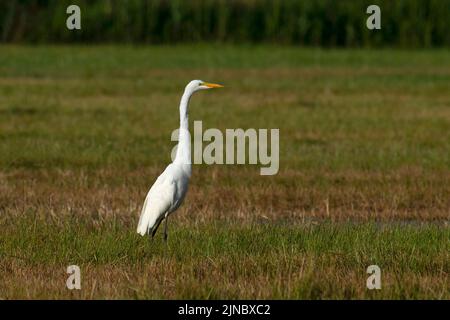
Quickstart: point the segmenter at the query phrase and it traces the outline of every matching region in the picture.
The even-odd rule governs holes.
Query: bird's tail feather
[[[137,229],[137,233],[138,233],[142,236],[143,236],[147,233],[149,220],[149,215],[145,215],[145,211],[147,203],[148,197],[149,196],[147,196],[144,202],[143,208],[142,208],[140,217]]]
[[[141,212],[141,216],[137,228],[137,232],[143,236],[148,232],[150,232],[159,221],[160,219],[164,218],[164,214],[169,210],[171,203],[170,195],[174,192],[171,191],[163,190],[161,192],[157,193],[158,190],[155,191],[153,186],[147,195]]]

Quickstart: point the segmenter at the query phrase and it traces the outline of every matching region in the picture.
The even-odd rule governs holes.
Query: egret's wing
[[[156,181],[147,194],[143,207],[138,225],[137,232],[143,236],[148,232],[167,211],[171,207],[176,191],[176,184],[167,173],[171,171],[166,170]]]

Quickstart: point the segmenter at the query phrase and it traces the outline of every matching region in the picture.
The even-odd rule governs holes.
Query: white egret
[[[194,92],[207,89],[223,87],[222,85],[204,82],[200,80],[193,80],[186,86],[180,102],[180,124],[178,145],[176,155],[174,160],[157,179],[147,194],[141,213],[137,229],[138,233],[143,236],[148,233],[153,237],[162,221],[165,219],[164,236],[164,240],[167,240],[167,224],[168,216],[180,206],[186,194],[191,173],[191,144],[188,126],[188,106],[190,98]]]

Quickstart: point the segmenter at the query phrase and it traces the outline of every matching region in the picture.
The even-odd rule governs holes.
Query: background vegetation
[[[313,46],[355,46],[374,47],[385,46],[408,47],[433,47],[448,46],[450,42],[450,33],[447,28],[450,17],[450,0],[359,0],[345,1],[323,0],[192,0],[188,1],[176,0],[95,0],[10,0],[0,2],[0,40],[4,42],[48,43],[67,42],[95,43],[93,42],[150,43],[200,42],[255,42],[278,43]],[[69,4],[78,4],[82,11],[82,31],[72,32],[65,27],[67,16],[66,9]],[[382,30],[371,31],[366,28],[366,7],[371,4],[378,4],[382,11]]]

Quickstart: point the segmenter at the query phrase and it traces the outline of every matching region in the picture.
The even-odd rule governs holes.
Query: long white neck
[[[189,102],[192,92],[185,90],[180,102],[180,119],[179,138],[177,150],[176,155],[174,162],[178,163],[187,164],[191,164],[191,141],[189,132],[188,113],[188,106]]]

